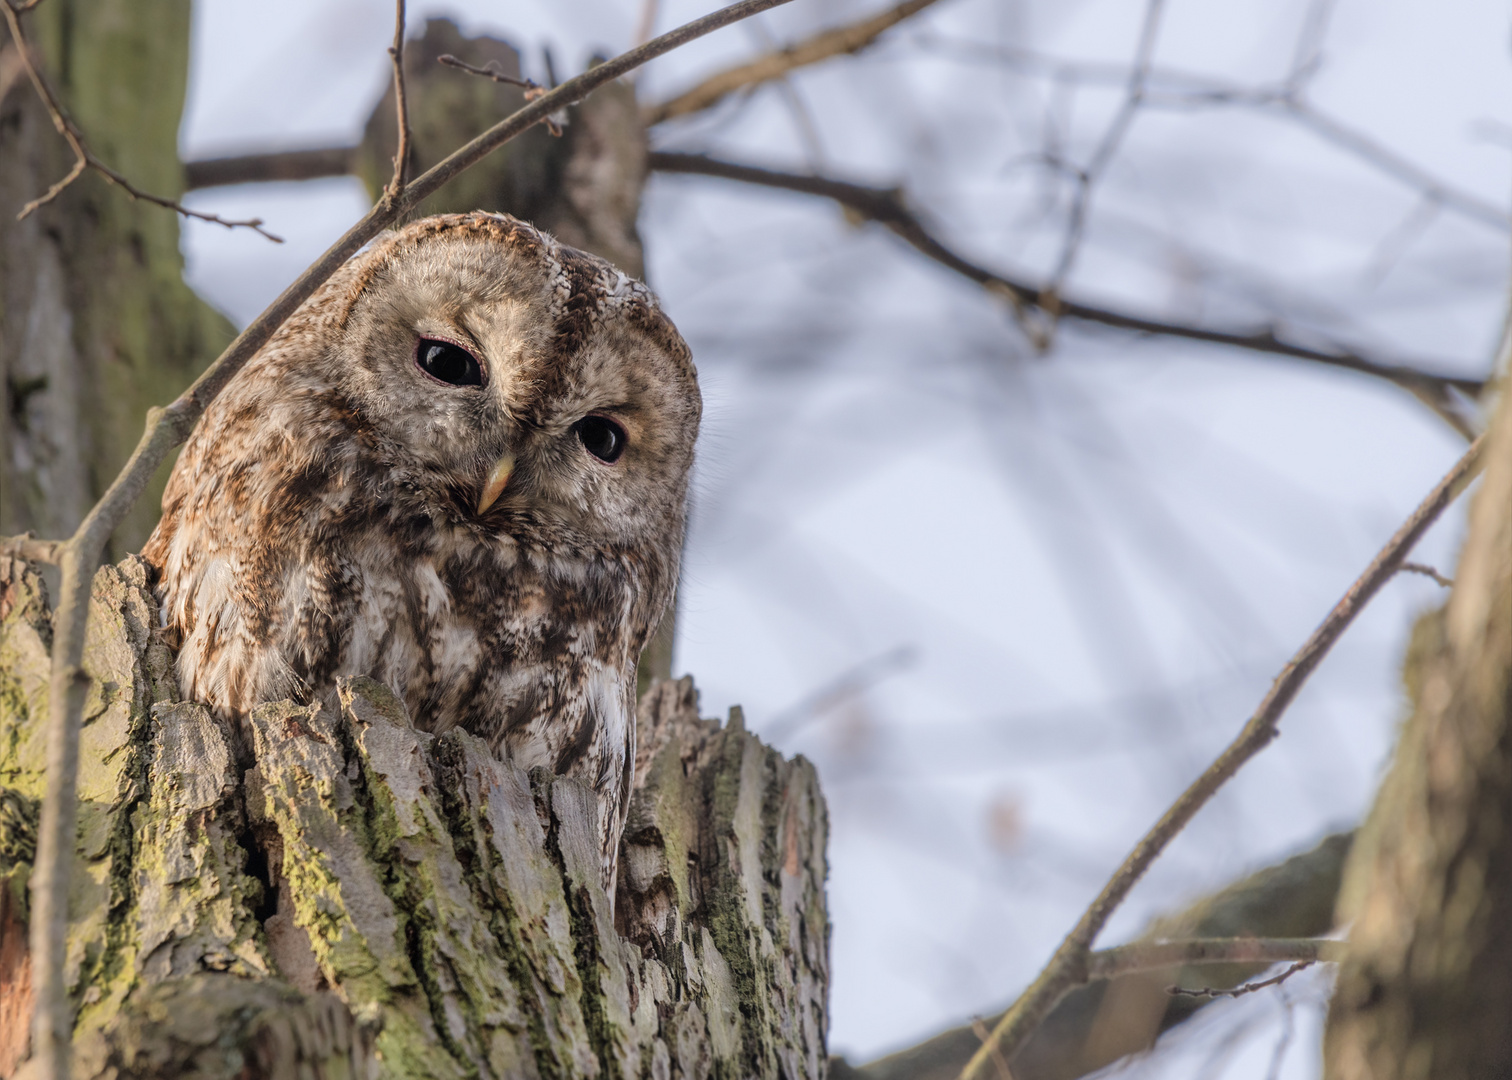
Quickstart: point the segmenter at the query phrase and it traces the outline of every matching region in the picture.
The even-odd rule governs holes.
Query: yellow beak
[[[515,462],[512,454],[506,453],[494,465],[480,494],[477,506],[477,514],[482,515],[495,503],[505,489],[513,470]]]

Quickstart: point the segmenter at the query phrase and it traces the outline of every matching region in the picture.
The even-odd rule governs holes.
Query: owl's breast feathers
[[[417,726],[438,733],[460,726],[525,768],[540,766],[581,779],[600,794],[606,875],[611,875],[633,768],[635,662],[675,585],[677,551],[596,540],[556,516],[519,505],[469,520],[441,483],[390,441],[311,355],[330,348],[333,305],[314,302],[350,294],[365,268],[350,263],[234,380],[205,413],[182,454],[165,493],[163,519],[142,554],[158,568],[165,623],[180,636],[179,673],[184,693],[235,719],[263,701],[293,696],[332,702],[336,676],[368,675],[400,694]]]
[[[369,675],[399,693],[418,727],[438,733],[460,726],[527,769],[537,765],[581,779],[599,791],[607,813],[617,818],[627,797],[633,751],[634,665],[670,591],[669,569],[631,553],[560,542],[524,513],[494,533],[448,521],[449,506],[401,486],[342,447],[323,460],[293,460],[276,445],[255,446],[249,460],[228,461],[235,436],[191,444],[187,473],[200,481],[170,487],[162,523],[143,554],[159,569],[165,621],[180,635],[179,674],[185,694],[237,717],[263,701],[291,696],[332,701],[337,675]]]

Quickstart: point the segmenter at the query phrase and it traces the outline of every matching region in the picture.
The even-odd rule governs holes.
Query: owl
[[[598,793],[604,873],[610,892],[633,772],[636,661],[675,590],[701,398],[688,347],[647,289],[610,265],[508,216],[473,213],[430,217],[388,234],[339,270],[235,377],[201,417],[166,484],[162,518],[142,554],[156,569],[164,622],[178,642],[177,671],[184,694],[235,721],[260,702],[290,697],[333,703],[336,677],[368,675],[394,690],[418,727],[439,734],[457,726],[487,741],[499,757],[579,779]]]

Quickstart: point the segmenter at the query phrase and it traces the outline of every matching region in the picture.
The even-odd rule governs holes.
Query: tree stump
[[[144,563],[132,557],[96,575],[86,668],[92,679],[81,748],[79,837],[72,879],[67,977],[76,1007],[76,1077],[490,1077],[550,1080],[573,1077],[822,1079],[826,1066],[828,927],[824,896],[826,813],[812,765],[784,759],[745,730],[737,709],[726,724],[698,718],[692,679],[659,683],[641,700],[634,797],[613,899],[600,886],[593,792],[572,781],[497,760],[483,742],[459,730],[436,736],[417,730],[394,695],[370,679],[344,682],[339,714],[287,701],[264,704],[250,715],[250,748],[200,705],[179,701]],[[0,1077],[24,1076],[30,979],[25,937],[27,888],[41,794],[50,617],[42,578],[24,563],[0,563]]]

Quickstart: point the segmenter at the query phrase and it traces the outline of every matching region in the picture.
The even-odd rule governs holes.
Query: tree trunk
[[[77,1007],[76,1075],[94,1077],[456,1077],[569,1078],[823,1077],[827,1020],[828,925],[824,902],[826,814],[811,765],[786,761],[744,730],[737,710],[726,725],[699,719],[691,679],[658,684],[639,709],[637,777],[614,903],[599,884],[594,795],[582,786],[539,770],[527,775],[460,730],[436,737],[416,730],[392,693],[368,679],[343,683],[340,714],[278,701],[252,713],[253,759],[239,763],[228,730],[199,705],[178,702],[142,563],[132,558],[97,575],[86,666],[93,680],[81,752],[79,844],[73,874],[67,978]],[[0,569],[0,1077],[21,1074],[29,984],[24,948],[25,894],[40,794],[49,625],[42,579],[18,562]]]
[[[1340,1080],[1410,1078],[1453,1080],[1512,1075],[1512,397],[1504,395],[1487,440],[1485,478],[1472,506],[1469,531],[1448,607],[1419,621],[1406,672],[1415,708],[1402,733],[1393,763],[1346,868],[1339,912],[1354,923],[1325,1035],[1326,1075]]]
[[[0,29],[0,369],[7,397],[0,415],[0,535],[29,530],[52,537],[69,535],[125,462],[140,436],[147,408],[168,402],[232,340],[232,326],[184,285],[176,215],[157,206],[136,201],[88,171],[51,203],[19,222],[17,212],[67,174],[74,159],[21,68],[15,43]],[[175,199],[184,185],[176,147],[187,70],[190,0],[50,0],[24,17],[50,78],[96,153],[144,190]],[[164,471],[116,534],[112,558],[138,549],[157,521]]]

